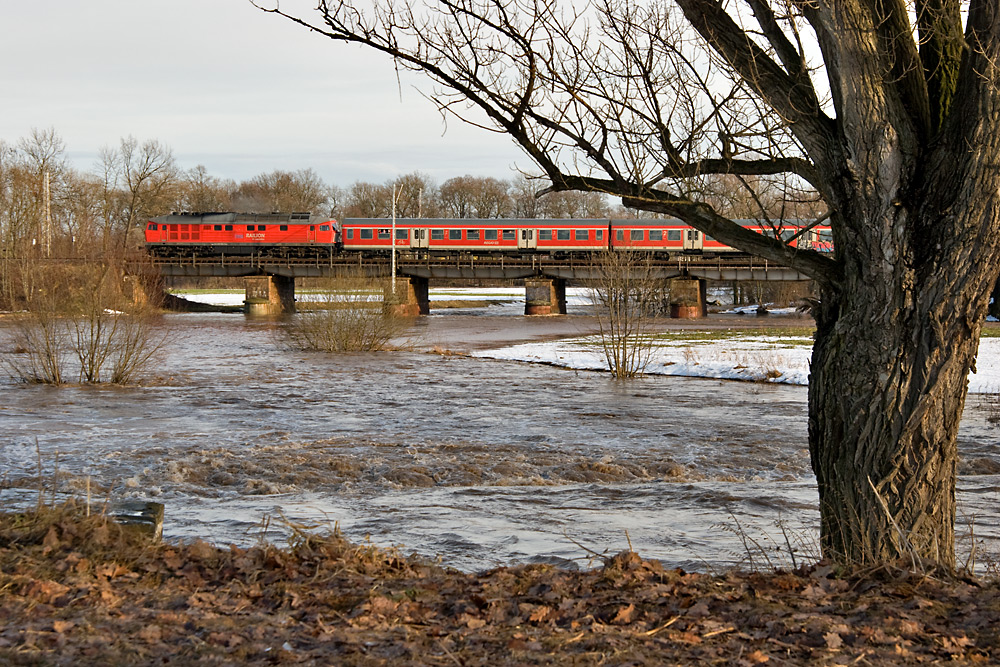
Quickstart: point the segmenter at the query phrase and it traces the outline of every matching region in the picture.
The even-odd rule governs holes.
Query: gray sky
[[[55,0],[47,3],[0,0],[3,37],[0,41],[0,139],[13,143],[34,129],[54,128],[65,141],[70,159],[81,170],[93,169],[101,146],[114,146],[123,136],[157,140],[171,148],[179,164],[186,169],[203,163],[214,177],[241,179],[276,169],[313,168],[326,182],[344,187],[358,180],[380,182],[418,170],[437,181],[466,174],[511,178],[515,164],[529,171],[532,165],[507,138],[450,120],[446,126],[437,110],[413,88],[418,85],[429,91],[429,81],[410,74],[399,86],[391,61],[371,51],[336,43],[253,8],[247,0]]]

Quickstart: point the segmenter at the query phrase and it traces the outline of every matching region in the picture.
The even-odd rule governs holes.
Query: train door
[[[684,233],[683,250],[701,250],[703,247],[703,238],[700,231],[692,229],[686,229]]]
[[[524,229],[522,228],[519,233],[518,248],[521,249],[537,249],[537,240],[534,229]]]
[[[410,248],[429,248],[429,233],[427,228],[414,228],[411,233],[410,244]]]

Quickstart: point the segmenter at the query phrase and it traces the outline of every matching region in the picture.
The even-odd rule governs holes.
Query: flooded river
[[[806,448],[806,388],[673,377],[651,377],[629,382],[614,381],[605,374],[428,352],[457,351],[591,331],[588,318],[485,317],[459,311],[425,317],[412,328],[412,351],[340,356],[289,351],[283,343],[280,324],[230,315],[193,314],[164,316],[165,345],[155,372],[143,386],[122,388],[30,386],[0,379],[0,501],[7,506],[36,500],[39,486],[83,497],[89,481],[93,502],[131,498],[153,499],[166,504],[165,536],[247,544],[263,537],[281,542],[291,524],[320,529],[338,526],[348,538],[417,552],[468,570],[521,561],[585,565],[592,556],[632,547],[645,556],[692,569],[722,567],[752,556],[789,563],[787,540],[798,554],[813,555],[816,548],[816,494]],[[972,397],[962,428],[961,522],[976,521],[976,535],[993,545],[1000,525],[1000,430],[986,419],[992,410]]]

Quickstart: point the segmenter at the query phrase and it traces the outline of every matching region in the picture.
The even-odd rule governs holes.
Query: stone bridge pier
[[[561,278],[527,278],[525,282],[525,315],[566,315],[566,280]]]
[[[707,281],[696,278],[675,278],[670,281],[669,312],[671,318],[699,318],[707,316],[707,306],[706,289]]]
[[[250,276],[245,278],[245,311],[246,315],[268,317],[295,313],[295,303],[294,278],[280,275],[266,275],[262,276]]]
[[[430,314],[429,295],[429,279],[424,277],[406,276],[396,277],[396,303],[394,307],[396,314],[405,317],[415,317],[421,315],[426,315]]]

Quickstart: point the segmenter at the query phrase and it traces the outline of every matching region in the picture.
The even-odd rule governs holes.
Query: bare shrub
[[[123,274],[116,262],[87,262],[60,268],[37,268],[34,283],[37,287],[26,297],[27,313],[16,321],[12,343],[16,353],[6,356],[4,364],[12,376],[27,382],[62,384],[66,378],[68,360],[74,358],[79,382],[125,384],[136,380],[154,359],[163,339],[156,335],[154,324],[155,311],[141,299],[138,303],[125,291]]]
[[[356,270],[347,270],[320,283],[321,296],[318,301],[302,304],[293,320],[283,329],[290,344],[297,349],[340,353],[384,350],[404,329],[406,320],[393,311],[393,298],[385,298],[389,291],[386,279],[370,277]]]
[[[616,378],[630,378],[642,374],[649,362],[654,341],[648,330],[652,319],[662,306],[662,283],[654,275],[650,253],[633,250],[620,249],[601,253],[598,259],[598,279],[592,287],[593,300],[596,306],[601,346],[610,372]]]

